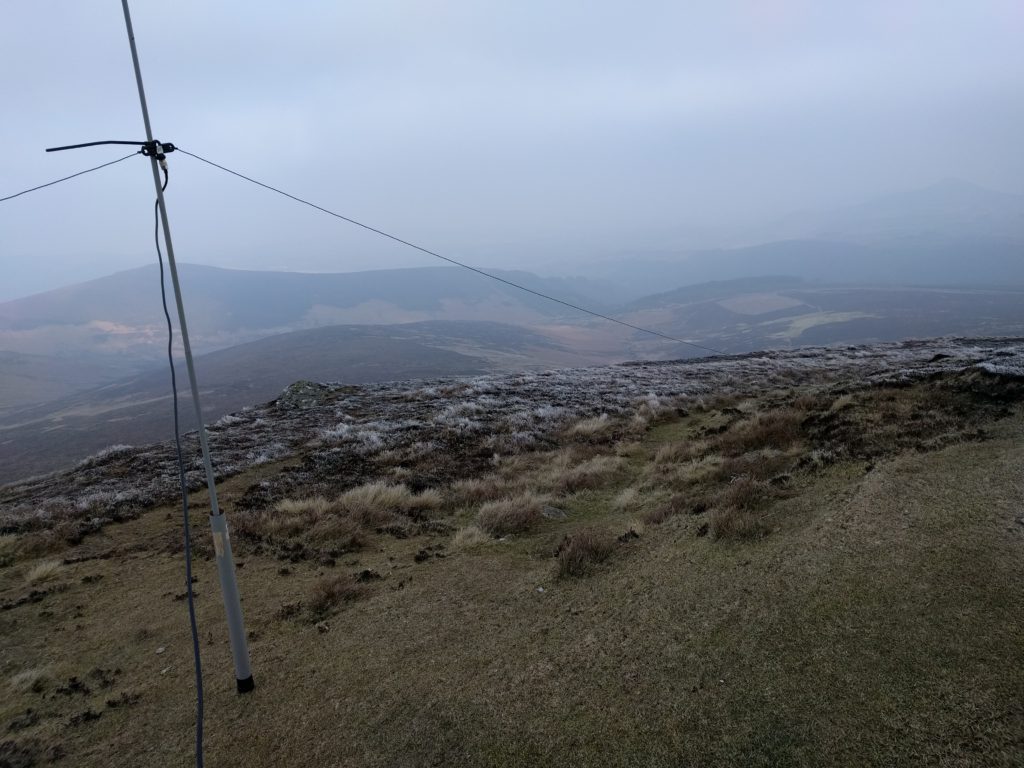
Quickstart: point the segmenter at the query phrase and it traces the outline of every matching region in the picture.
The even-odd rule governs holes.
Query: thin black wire
[[[339,219],[419,251],[517,289],[565,306],[592,316],[671,341],[720,355],[727,354],[720,350],[674,337],[657,331],[632,324],[532,289],[443,255],[356,220],[340,214],[223,166],[176,146],[177,151],[242,179]]]
[[[173,352],[173,327],[167,303],[163,260],[159,240],[159,197],[154,203],[154,235],[160,270],[160,283],[162,303],[168,330],[167,353],[171,376],[174,423],[174,433],[181,490],[184,527],[184,549],[187,601],[192,640],[197,697],[196,704],[196,734],[195,751],[197,768],[203,768],[203,728],[204,714],[203,681],[199,640],[193,593],[191,541],[187,482],[180,435],[179,410]],[[166,189],[169,178],[167,170],[164,168],[164,182],[162,190]]]
[[[1,198],[0,202],[4,202],[28,193],[36,191],[77,177],[106,167],[123,161],[142,153],[136,152],[92,168],[87,169],[51,182],[44,184]]]

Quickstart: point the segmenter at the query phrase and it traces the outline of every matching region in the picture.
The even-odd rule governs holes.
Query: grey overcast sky
[[[222,2],[134,0],[133,14],[150,106],[158,137],[385,229],[480,265],[545,269],[631,248],[706,246],[718,233],[797,210],[832,207],[954,176],[1007,192],[1024,192],[1024,44],[1024,4],[1017,0],[752,0],[744,2],[465,1],[461,2]],[[116,147],[46,155],[46,146],[110,138],[142,139],[143,132],[119,0],[7,0],[0,8],[0,196],[120,156]],[[337,271],[432,264],[427,257],[399,248],[178,155],[172,155],[169,206],[178,259],[235,268]],[[0,300],[147,263],[152,260],[152,184],[142,158],[0,205]]]

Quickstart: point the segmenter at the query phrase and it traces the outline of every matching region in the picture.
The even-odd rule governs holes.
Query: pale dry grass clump
[[[344,517],[334,515],[322,517],[308,530],[306,538],[324,548],[339,552],[348,552],[360,550],[368,544],[368,537],[357,521]]]
[[[575,466],[564,469],[556,466],[552,471],[550,479],[550,486],[562,492],[573,493],[583,490],[600,487],[613,480],[625,465],[625,461],[622,457],[614,456],[596,456]]]
[[[645,452],[644,445],[638,441],[625,441],[618,443],[615,447],[616,455],[626,458],[637,458],[643,456]]]
[[[630,425],[635,429],[645,430],[651,426],[666,421],[675,416],[685,414],[684,410],[679,407],[677,399],[662,399],[652,393],[638,403],[637,408],[630,421]]]
[[[285,499],[277,503],[275,510],[279,513],[290,516],[303,515],[308,515],[318,517],[328,513],[331,508],[330,502],[325,498],[318,496],[304,499]]]
[[[352,575],[335,575],[322,578],[312,585],[308,606],[310,615],[313,620],[320,620],[336,607],[344,603],[352,602],[368,597],[369,589],[365,584],[359,583]]]
[[[334,504],[322,497],[311,497],[304,499],[288,499],[280,501],[273,509],[237,514],[233,520],[233,531],[242,539],[280,543],[284,541],[297,539],[309,544],[335,551],[355,551],[367,545],[367,539],[358,522],[338,513]]]
[[[586,575],[592,571],[594,566],[607,560],[615,549],[615,538],[607,532],[591,528],[585,528],[566,535],[556,549],[556,555],[558,563],[558,575],[561,577]]]
[[[39,562],[25,573],[25,581],[31,584],[40,583],[51,580],[56,577],[63,567],[62,562],[56,558]]]
[[[572,425],[566,430],[566,434],[571,437],[592,439],[600,436],[604,436],[613,426],[613,422],[609,417],[607,413],[603,413],[597,417],[586,418],[581,420]]]
[[[711,450],[707,440],[687,440],[668,443],[661,446],[656,453],[654,460],[656,464],[672,464],[686,462],[702,458],[708,454]]]
[[[631,487],[623,490],[614,497],[610,505],[614,511],[621,513],[637,509],[642,501],[641,493],[637,488]]]
[[[441,494],[436,489],[428,489],[415,494],[404,484],[392,484],[378,481],[353,488],[340,495],[335,501],[336,508],[361,523],[372,527],[382,525],[392,521],[396,515],[414,516],[438,508],[442,502]]]
[[[838,397],[836,399],[829,408],[829,413],[834,413],[852,407],[855,403],[855,398],[850,394],[846,394]]]
[[[542,518],[542,510],[546,498],[532,492],[528,492],[518,495],[485,503],[481,506],[477,518],[477,526],[493,536],[498,537],[526,532],[533,528]]]
[[[476,525],[469,525],[458,530],[455,534],[452,541],[452,548],[459,550],[470,549],[486,543],[491,540],[485,531]]]
[[[665,488],[677,491],[687,491],[695,486],[709,481],[713,482],[720,478],[722,459],[716,455],[709,455],[702,458],[676,464],[650,464],[645,469],[646,483],[655,488]]]
[[[21,694],[27,693],[31,691],[39,693],[52,678],[50,671],[48,667],[40,667],[21,671],[12,676],[9,681],[9,687],[13,692]]]

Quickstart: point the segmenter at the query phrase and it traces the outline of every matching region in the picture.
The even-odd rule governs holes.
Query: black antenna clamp
[[[176,148],[174,144],[169,142],[164,143],[154,140],[142,144],[141,154],[148,157],[154,157],[159,161],[165,160],[166,154],[173,152]]]
[[[150,141],[136,141],[106,140],[49,148],[45,152],[53,152],[102,145],[122,145],[139,146],[141,154],[148,157],[154,157],[160,161],[164,160],[166,155],[176,150],[175,144],[169,142],[163,143],[156,140]]]

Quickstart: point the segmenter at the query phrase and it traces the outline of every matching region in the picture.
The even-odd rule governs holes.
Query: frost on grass
[[[483,472],[491,454],[516,455],[555,445],[567,432],[579,445],[629,433],[630,425],[648,426],[675,409],[695,409],[719,396],[741,397],[771,389],[793,388],[808,382],[857,382],[859,386],[914,383],[938,375],[973,370],[980,375],[1020,376],[1024,368],[1024,346],[1019,339],[938,339],[888,344],[772,351],[744,356],[478,376],[469,378],[347,386],[298,381],[275,400],[218,420],[209,431],[214,467],[221,480],[289,457],[298,459],[288,472],[253,478],[245,508],[270,513],[281,498],[318,494],[333,499],[347,489],[383,478],[366,469],[367,463],[386,450],[390,463],[433,476],[438,486]],[[88,458],[70,470],[0,486],[0,535],[60,530],[70,543],[113,522],[130,519],[146,509],[177,500],[178,479],[172,442],[143,446],[115,446]],[[796,415],[787,423],[754,422],[725,441],[734,458],[789,440]],[[203,470],[195,432],[184,435],[189,490],[203,487]],[[698,444],[659,457],[668,465],[697,460]]]

